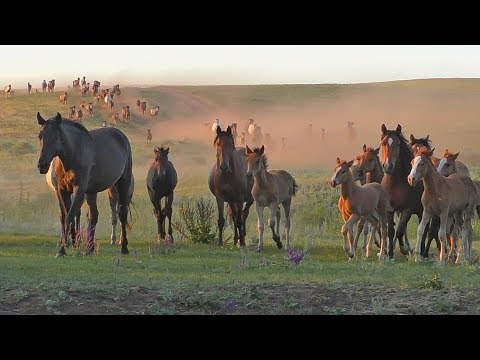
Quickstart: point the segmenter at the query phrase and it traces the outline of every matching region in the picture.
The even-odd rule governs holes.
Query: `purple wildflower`
[[[299,264],[304,258],[305,254],[303,250],[298,252],[292,248],[289,248],[288,251],[287,255],[287,259],[292,262],[296,265],[300,265]]]
[[[218,312],[222,312],[229,313],[235,311],[235,309],[237,305],[234,299],[229,301],[228,300]]]

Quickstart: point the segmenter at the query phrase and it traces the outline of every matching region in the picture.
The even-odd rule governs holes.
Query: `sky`
[[[14,88],[25,88],[28,81],[34,88],[40,87],[41,81],[55,79],[58,86],[72,85],[72,80],[86,76],[87,81],[99,80],[103,84],[138,85],[190,85],[309,84],[339,83],[343,84],[377,82],[396,80],[433,78],[480,78],[480,45],[475,45],[0,45],[0,52],[3,56],[0,65],[0,86],[10,85]]]

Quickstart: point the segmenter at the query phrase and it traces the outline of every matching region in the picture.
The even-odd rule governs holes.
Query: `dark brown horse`
[[[177,174],[172,162],[168,161],[169,148],[155,147],[154,152],[155,158],[148,171],[146,179],[148,193],[151,201],[154,207],[155,216],[157,220],[158,234],[158,240],[164,240],[166,235],[165,226],[165,218],[168,217],[168,227],[169,241],[173,242],[171,218],[172,216],[172,207],[174,196],[174,190],[177,184]],[[165,198],[165,205],[162,209],[161,201],[164,196]]]
[[[119,216],[122,227],[121,236],[122,254],[128,254],[126,229],[127,225],[127,216],[130,204],[129,191],[133,179],[132,168],[132,155],[131,148],[128,138],[119,130],[115,128],[102,128],[89,131],[79,123],[64,119],[59,113],[49,120],[45,120],[37,112],[37,120],[41,128],[38,137],[40,141],[40,155],[37,166],[41,174],[46,174],[53,157],[58,156],[62,162],[66,172],[71,174],[72,193],[58,191],[57,196],[60,200],[60,207],[62,214],[62,234],[71,233],[74,223],[74,219],[85,198],[89,207],[88,244],[87,254],[91,254],[94,249],[95,229],[98,218],[97,203],[97,193],[105,190],[115,185],[118,190],[118,198]],[[65,239],[63,239],[59,252],[60,256],[65,254]],[[69,209],[67,206],[70,196],[72,200]]]
[[[397,125],[396,130],[387,130],[385,124],[381,125],[381,154],[382,164],[385,174],[382,180],[382,186],[389,192],[391,205],[394,211],[388,213],[388,257],[393,258],[396,238],[398,240],[402,254],[406,255],[412,252],[409,242],[404,237],[408,221],[413,214],[416,214],[420,223],[423,211],[421,199],[423,191],[423,183],[418,183],[413,187],[408,184],[407,177],[411,170],[411,162],[413,158],[413,154],[409,144],[403,135],[401,125]],[[396,231],[394,227],[394,212],[400,211],[400,219]],[[424,242],[426,231],[422,238]]]
[[[240,246],[245,246],[246,226],[245,226],[250,207],[254,201],[251,193],[254,181],[252,177],[247,177],[247,163],[245,149],[244,147],[236,149],[230,125],[224,132],[218,125],[214,142],[216,149],[216,162],[213,166],[209,174],[208,182],[210,190],[215,196],[218,210],[218,220],[219,236],[218,245],[223,245],[223,228],[225,224],[224,213],[224,203],[227,202],[229,206],[229,213],[233,221],[235,230],[234,239],[235,246],[240,238]]]

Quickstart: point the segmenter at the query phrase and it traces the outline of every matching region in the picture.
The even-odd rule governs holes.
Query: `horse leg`
[[[443,209],[442,213],[440,215],[440,221],[439,236],[441,243],[441,249],[439,257],[440,262],[444,264],[446,264],[446,260],[445,252],[447,244],[447,231],[448,215],[449,209],[447,208],[448,209]]]
[[[352,214],[342,227],[341,232],[344,238],[344,250],[346,251],[350,258],[354,257],[355,253],[353,250],[353,226],[360,220],[360,216],[356,214]]]
[[[448,231],[447,232],[447,236],[450,240],[450,248],[448,254],[448,258],[446,259],[451,259],[459,265],[462,261],[462,253],[465,254],[466,247],[464,242],[468,239],[464,236],[463,228],[464,230],[463,211],[454,213],[453,218],[449,217],[447,227]],[[458,236],[460,229],[462,229],[462,242],[458,242]],[[459,244],[457,254],[455,252],[457,243]],[[451,227],[453,220],[453,230]],[[455,256],[456,254],[456,262],[455,260]]]
[[[88,216],[89,218],[87,241],[87,249],[86,254],[92,254],[94,250],[95,230],[98,219],[97,198],[97,193],[87,193],[85,197],[89,208]]]
[[[66,227],[66,217],[71,204],[70,195],[59,189],[57,189],[56,193],[59,204],[60,212],[61,231],[61,235],[59,245],[60,245],[60,249],[57,255],[62,256],[66,254],[65,251],[64,246],[68,244],[70,234]]]
[[[278,248],[281,249],[283,245],[282,245],[280,237],[278,233],[276,233],[275,228],[275,222],[279,208],[277,203],[272,203],[269,205],[270,211],[270,217],[268,221],[268,224],[271,229],[272,233],[273,240],[276,242]]]
[[[167,199],[165,199],[165,206],[162,207],[161,199],[160,202],[160,209],[161,207],[160,216],[159,229],[161,238],[164,239],[166,238],[165,223],[166,215],[166,211]]]
[[[264,223],[264,216],[263,218],[264,207],[258,204],[258,202],[257,201],[256,206],[257,216],[258,220],[257,224],[258,228],[258,232],[259,240],[256,251],[259,252],[263,250],[263,243]]]
[[[470,262],[472,259],[472,247],[473,235],[472,218],[474,217],[474,213],[467,210],[464,215],[465,219],[462,228],[462,239],[464,246],[464,257],[467,262]],[[457,258],[457,264],[458,262],[458,256]]]
[[[286,243],[287,241],[286,249],[288,250],[290,247],[290,227],[291,225],[290,216],[291,198],[282,203],[284,209],[285,217],[285,225]]]
[[[420,250],[421,244],[421,239],[425,231],[425,230],[433,215],[425,210],[425,208],[424,208],[422,217],[420,222],[417,228],[417,236],[415,248],[414,257],[415,261],[419,261],[420,260],[418,256],[420,255],[421,256]]]
[[[245,237],[243,229],[242,219],[242,215],[243,203],[231,203],[230,206],[232,210],[232,215],[235,228],[234,244],[236,245],[238,241],[238,237],[240,241],[238,246],[243,247],[246,245],[245,242]]]
[[[365,255],[368,259],[370,256],[372,243],[372,239],[378,227],[378,221],[377,217],[372,214],[368,214],[370,215],[365,216],[365,218],[372,226],[372,227],[368,240],[366,248]]]
[[[118,199],[118,192],[115,186],[113,186],[108,189],[109,205],[110,203],[111,213],[111,222],[112,226],[111,239],[111,245],[115,245],[116,241],[116,228],[118,221],[118,213],[117,209]]]
[[[65,228],[67,232],[67,235],[72,233],[72,231],[75,232],[75,220],[79,212],[84,200],[85,196],[85,190],[78,187],[79,186],[74,186],[73,193],[70,198],[71,202],[70,208],[68,210],[65,220]],[[65,251],[62,244],[62,246],[57,255],[57,256],[61,256],[65,255]],[[64,201],[69,202],[68,196],[66,196]]]
[[[129,191],[131,182],[133,181],[133,175],[128,173],[128,176],[122,176],[118,181],[116,185],[118,190],[118,196],[119,202],[118,206],[119,210],[119,216],[121,224],[121,254],[129,254],[128,247],[127,231],[126,231],[128,220],[127,218],[131,199]]]
[[[276,232],[280,237],[280,228],[281,216],[281,212],[279,206],[277,206],[276,219]]]
[[[161,235],[161,222],[162,216],[161,203],[161,199],[156,198],[154,202],[153,201],[154,210],[154,214],[157,221],[157,239],[158,241],[162,241],[163,239]]]
[[[216,197],[218,213],[218,221],[217,221],[219,233],[218,245],[220,246],[223,245],[223,228],[225,224],[224,213],[223,214],[224,208],[224,201],[218,197]]]
[[[409,243],[407,239],[404,240],[404,236],[408,222],[412,214],[411,210],[410,209],[406,209],[401,212],[401,213],[398,226],[396,232],[396,238],[398,239],[401,253],[406,256],[410,251],[411,253],[411,248]]]
[[[242,211],[242,227],[243,235],[245,238],[246,234],[246,222],[249,214],[249,210],[254,201],[253,199],[246,202],[244,207]]]
[[[395,243],[394,240],[395,233],[394,222],[394,212],[388,212],[387,215],[387,220],[388,240],[388,257],[392,259],[394,256]]]
[[[168,240],[173,243],[173,233],[171,220],[172,216],[172,208],[174,196],[173,190],[168,196],[166,202],[166,215],[168,218],[168,232],[169,236]]]

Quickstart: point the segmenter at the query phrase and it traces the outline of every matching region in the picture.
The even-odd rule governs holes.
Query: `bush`
[[[175,223],[174,226],[181,234],[195,243],[213,243],[217,236],[216,230],[213,231],[216,227],[213,222],[215,213],[214,207],[211,201],[201,198],[199,199],[180,204],[179,212],[182,224]]]

